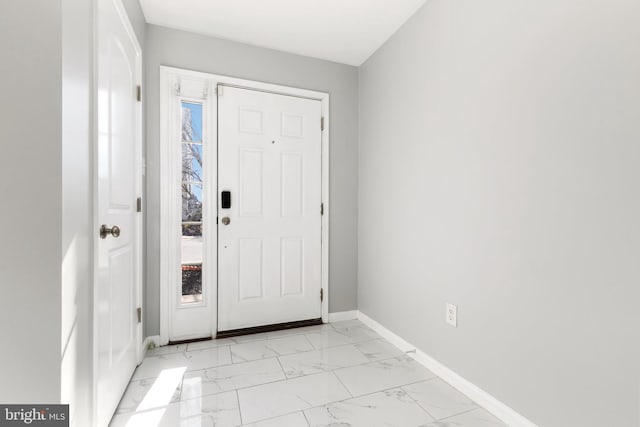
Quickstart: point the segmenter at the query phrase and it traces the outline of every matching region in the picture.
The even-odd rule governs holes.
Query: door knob
[[[230,221],[230,218],[228,217],[223,217],[221,221],[223,225],[229,225]]]
[[[105,239],[110,233],[114,238],[118,238],[120,235],[121,231],[119,227],[117,225],[110,228],[109,228],[104,224],[103,224],[100,229],[100,239]]]

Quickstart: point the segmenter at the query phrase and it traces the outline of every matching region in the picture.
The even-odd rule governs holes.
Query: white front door
[[[225,331],[257,326],[321,318],[321,101],[220,85],[218,92],[218,217],[219,268],[218,273],[218,331]]]
[[[137,312],[137,282],[139,263],[137,242],[138,228],[137,200],[139,149],[139,107],[135,96],[140,76],[140,52],[129,28],[121,5],[114,0],[98,0],[97,117],[98,150],[97,154],[98,202],[97,220],[102,232],[97,244],[97,274],[94,309],[96,313],[95,348],[97,352],[96,383],[96,418],[98,426],[107,426],[137,364],[138,328]]]

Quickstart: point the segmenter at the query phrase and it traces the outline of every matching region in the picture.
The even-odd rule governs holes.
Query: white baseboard
[[[536,427],[538,426],[518,413],[508,406],[477,386],[467,380],[441,363],[420,350],[360,311],[357,311],[357,318],[401,350],[413,358],[435,374],[467,396],[472,400],[511,427]]]
[[[341,321],[352,320],[357,319],[358,312],[357,310],[353,310],[351,311],[345,311],[341,312],[329,313],[329,323],[337,322]]]
[[[146,337],[144,341],[143,342],[143,355],[146,356],[147,350],[149,346],[150,343],[153,343],[155,347],[159,347],[160,345],[160,337],[161,336],[157,335],[156,336],[152,336]]]
[[[358,310],[357,318],[384,338],[404,352],[409,352],[415,350],[415,346],[412,345],[374,320]]]

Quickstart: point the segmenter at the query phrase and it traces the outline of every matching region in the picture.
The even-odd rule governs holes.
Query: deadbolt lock
[[[230,223],[230,218],[228,217],[223,217],[221,221],[223,225],[229,225]]]

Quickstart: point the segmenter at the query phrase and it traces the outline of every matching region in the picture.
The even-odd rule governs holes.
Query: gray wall
[[[139,0],[121,0],[124,6],[135,33],[138,41],[143,49],[144,50],[146,39],[146,29],[147,25]]]
[[[0,223],[2,227],[0,250],[0,323],[2,330],[3,349],[0,353],[0,403],[56,402],[60,399],[61,309],[61,135],[62,80],[61,73],[61,0],[17,0],[0,2],[0,91],[4,100],[0,105],[1,153],[0,158]]]
[[[146,93],[147,117],[147,225],[146,336],[159,334],[159,275],[160,239],[159,116],[159,66],[164,65],[327,92],[331,94],[330,117],[330,222],[330,312],[356,309],[357,213],[357,144],[358,138],[357,71],[355,67],[305,57],[155,26],[148,25],[145,57],[147,74]]]
[[[631,0],[593,1],[563,0],[524,2],[505,0],[431,0],[360,69],[359,224],[358,308],[541,426],[639,426],[640,294],[640,3]],[[458,304],[458,329],[445,325],[445,302]]]

